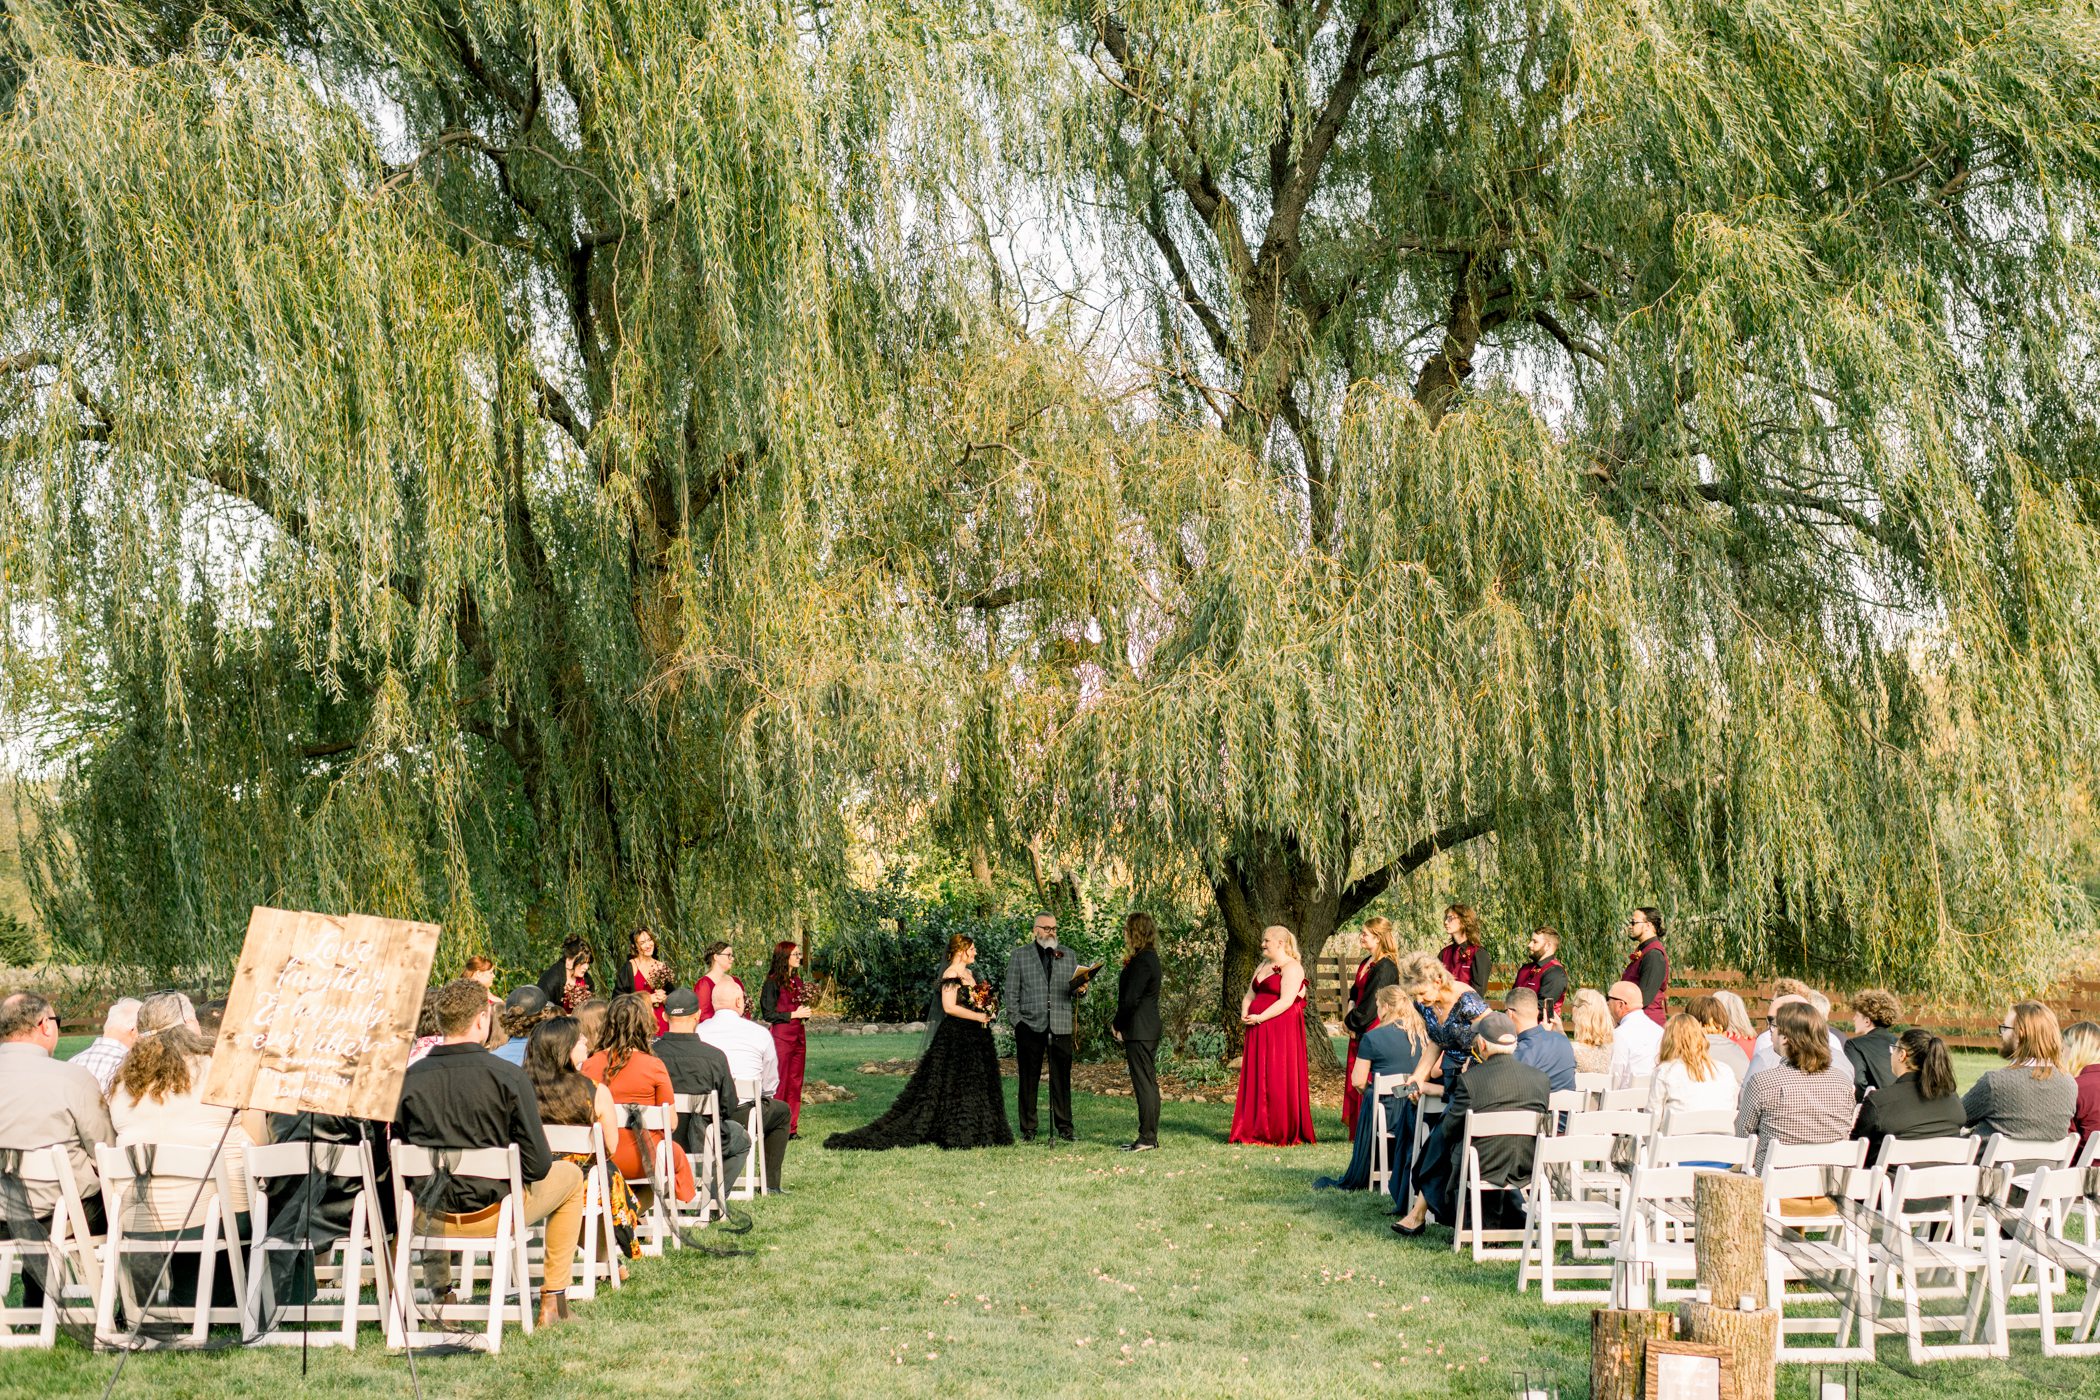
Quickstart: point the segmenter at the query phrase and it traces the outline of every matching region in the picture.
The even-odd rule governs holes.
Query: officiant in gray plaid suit
[[[1074,1141],[1071,1088],[1074,1035],[1074,999],[1085,991],[1092,970],[1083,968],[1077,955],[1058,941],[1056,916],[1046,912],[1035,917],[1032,941],[1013,950],[1007,966],[1003,1008],[1014,1029],[1018,1070],[1018,1127],[1023,1140],[1034,1140],[1038,1127],[1038,1096],[1045,1057],[1049,1062],[1052,1131],[1060,1141]]]

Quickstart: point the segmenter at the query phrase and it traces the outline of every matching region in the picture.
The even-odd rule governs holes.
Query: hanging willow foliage
[[[1945,988],[2045,982],[2086,913],[2062,883],[2064,803],[2093,774],[2100,680],[2092,222],[2100,172],[2100,27],[2089,3],[1496,0],[795,5],[433,4],[177,7],[44,1],[11,10],[0,88],[0,575],[11,699],[75,716],[40,904],[73,941],[167,960],[222,953],[252,898],[430,916],[519,962],[561,935],[648,917],[676,938],[836,878],[843,811],[866,804],[1017,846],[1040,840],[1203,874],[1225,915],[1230,1002],[1265,922],[1312,942],[1448,850],[1473,857],[1504,920],[1562,924],[1587,972],[1613,973],[1624,906],[1663,904],[1686,960]],[[987,212],[1067,230],[1141,311],[1114,352],[1087,337],[1081,301],[1036,298]]]

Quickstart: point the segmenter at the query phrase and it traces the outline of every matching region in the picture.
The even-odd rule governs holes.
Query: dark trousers
[[[1074,1134],[1071,1104],[1071,1069],[1073,1058],[1073,1037],[1069,1034],[1055,1034],[1019,1025],[1015,1030],[1017,1063],[1019,1079],[1018,1096],[1019,1129],[1023,1138],[1034,1138],[1038,1125],[1038,1095],[1045,1056],[1047,1051],[1050,1084],[1049,1095],[1053,1131],[1060,1137],[1071,1138]]]
[[[1124,1047],[1138,1113],[1137,1142],[1156,1145],[1160,1103],[1156,1066],[1156,1042],[1125,1040]]]

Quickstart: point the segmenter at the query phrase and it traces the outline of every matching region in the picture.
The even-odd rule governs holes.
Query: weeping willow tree
[[[919,337],[942,338],[941,274],[916,243],[939,225],[938,167],[964,157],[969,125],[912,98],[946,60],[909,13],[751,4],[453,3],[160,5],[112,0],[29,0],[0,25],[0,655],[15,712],[55,715],[43,756],[63,760],[63,784],[38,872],[44,916],[82,954],[223,968],[252,900],[442,918],[459,942],[523,965],[570,933],[608,944],[639,920],[688,945],[733,912],[783,908],[836,858],[846,724],[861,639],[852,579],[834,589],[819,558],[837,532],[836,442]]]
[[[1938,989],[2043,985],[2088,913],[2062,877],[2064,801],[2092,772],[2100,710],[2100,442],[2096,432],[2095,214],[2100,178],[2100,28],[2092,5],[2001,0],[1773,0],[1769,3],[1380,0],[1039,2],[1028,12],[1067,57],[1017,153],[1074,219],[1096,220],[1110,266],[1149,311],[1143,347],[1080,389],[1064,378],[928,381],[924,456],[948,472],[939,500],[897,522],[886,554],[950,620],[956,778],[945,809],[965,830],[1003,822],[1136,859],[1189,859],[1209,882],[1228,931],[1223,994],[1230,1018],[1266,924],[1285,923],[1309,946],[1442,853],[1478,854],[1507,924],[1560,923],[1589,974],[1616,975],[1629,903],[1666,907],[1679,960]],[[1121,422],[1088,422],[1113,391],[1127,396]]]

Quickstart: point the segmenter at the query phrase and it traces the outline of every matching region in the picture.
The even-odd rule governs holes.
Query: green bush
[[[978,943],[977,977],[1002,983],[1009,949],[1029,937],[1028,915],[983,917],[954,903],[925,900],[905,889],[901,876],[893,875],[874,891],[852,891],[841,908],[836,927],[818,942],[812,956],[813,971],[833,982],[849,1019],[889,1023],[925,1020],[951,935],[966,933]]]

